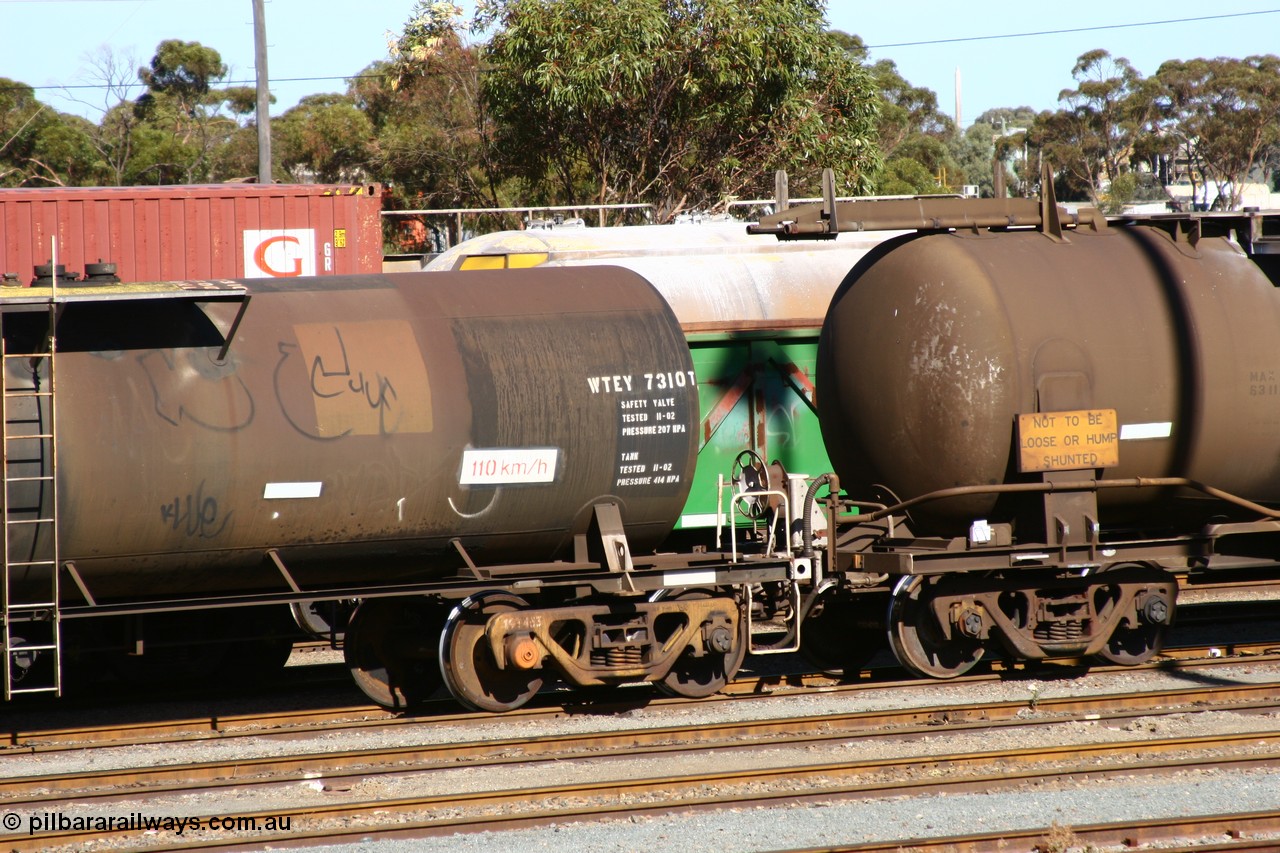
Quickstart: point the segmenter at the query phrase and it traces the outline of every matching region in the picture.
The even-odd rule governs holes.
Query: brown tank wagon
[[[686,501],[696,454],[697,399],[688,347],[670,307],[644,278],[620,268],[580,269],[198,282],[26,290],[0,302],[4,327],[6,486],[5,638],[10,689],[20,690],[38,655],[57,657],[61,624],[92,618],[275,603],[304,609],[316,601],[361,601],[346,629],[346,651],[357,680],[378,701],[398,707],[438,685],[436,641],[447,685],[467,704],[503,710],[526,701],[543,679],[544,664],[576,683],[661,680],[678,693],[715,691],[746,653],[731,576],[787,576],[789,557],[745,568],[715,554],[664,561],[642,556],[669,533]]]
[[[931,677],[957,676],[997,648],[1019,659],[1094,655],[1125,664],[1156,655],[1175,613],[1176,572],[1277,568],[1280,543],[1280,295],[1274,260],[1280,250],[1280,216],[1256,212],[1107,218],[1090,209],[1067,211],[1052,200],[926,198],[834,204],[830,191],[823,205],[780,211],[749,230],[786,239],[826,238],[845,231],[914,230],[880,244],[854,267],[832,298],[819,344],[816,389],[823,435],[836,475],[814,483],[805,500],[810,504],[823,484],[848,496],[826,500],[833,535],[801,608],[809,655],[834,670],[856,667],[883,637],[906,669]],[[855,506],[862,515],[836,517]]]
[[[368,583],[432,572],[429,555],[441,552],[457,563],[453,537],[491,561],[564,558],[602,498],[618,502],[634,546],[648,550],[673,524],[687,493],[694,437],[686,430],[657,433],[631,428],[621,404],[660,395],[675,426],[687,422],[692,388],[667,381],[692,369],[665,302],[638,276],[608,269],[575,274],[535,271],[516,280],[484,273],[481,278],[405,276],[335,277],[275,286],[244,282],[247,307],[225,355],[213,315],[188,299],[67,304],[57,327],[59,515],[62,559],[72,561],[96,601],[114,601],[147,587],[155,596],[256,590],[279,581],[261,570],[262,553],[273,548],[301,586],[342,581],[352,550],[378,553],[359,568]],[[13,483],[11,504],[45,516],[54,513],[41,480]],[[7,385],[48,386],[48,363],[9,359]],[[623,457],[672,472],[661,484],[618,475]],[[49,419],[33,408],[49,398],[16,399],[9,416],[34,426]],[[9,445],[31,463],[18,471],[35,474],[42,455],[34,439]],[[11,547],[26,552],[42,528],[30,524],[11,533]]]

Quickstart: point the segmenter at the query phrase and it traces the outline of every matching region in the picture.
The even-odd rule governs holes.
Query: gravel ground
[[[1280,772],[1253,772],[1241,774],[1196,773],[1163,780],[1101,781],[1060,789],[1055,786],[994,794],[910,797],[847,803],[803,804],[785,808],[733,809],[714,812],[592,823],[569,823],[549,828],[454,836],[408,841],[382,840],[375,843],[378,853],[389,851],[490,851],[571,850],[575,853],[611,853],[625,851],[772,851],[825,845],[897,841],[908,847],[911,839],[1011,830],[1045,828],[1055,823],[1063,827],[1101,823],[1253,810],[1280,810]],[[325,853],[374,853],[374,842],[309,847]]]
[[[937,795],[688,813],[406,841],[379,841],[377,850],[471,851],[573,850],[577,853],[641,850],[771,850],[878,841],[896,841],[961,834],[1244,811],[1280,811],[1280,771],[1196,771],[1161,777],[1109,778],[1077,784],[1041,783],[988,794]],[[3,757],[0,775],[6,777],[317,752],[565,734],[989,702],[1026,701],[1028,718],[1036,718],[1035,703],[1052,698],[1199,686],[1206,682],[1259,683],[1280,680],[1280,665],[1244,661],[1201,672],[1142,670],[1067,678],[1051,667],[1033,676],[1018,671],[999,681],[974,684],[922,682],[915,686],[772,697],[668,707],[638,705],[635,710],[607,715],[571,710],[555,720],[529,721],[460,725],[443,723],[308,736],[287,740],[244,737],[206,740],[186,746],[140,746]],[[451,767],[402,778],[327,785],[318,777],[271,792],[220,792],[188,797],[149,795],[143,790],[127,802],[69,807],[65,813],[77,816],[239,814],[315,804],[501,789],[713,770],[706,757],[653,757],[594,762],[578,757],[530,767],[479,768]],[[913,740],[882,737],[808,748],[742,749],[716,756],[715,769],[1026,748],[1052,744],[1112,742],[1237,731],[1280,731],[1279,716],[1200,712],[1169,717],[1066,723],[1047,729],[1016,728],[979,734],[947,729]],[[319,845],[307,849],[346,853],[374,849],[371,841],[357,844]],[[173,841],[219,840],[206,830]],[[754,658],[750,665],[765,667],[786,663],[778,658]],[[295,662],[324,662],[326,652],[312,652]],[[137,838],[135,843],[159,849],[161,838]],[[1184,628],[1179,642],[1204,642]],[[1273,626],[1255,629],[1275,635]],[[1238,641],[1266,638],[1240,635]]]
[[[577,851],[670,850],[706,847],[717,850],[766,850],[977,832],[1233,811],[1280,809],[1280,772],[1261,771],[1189,772],[1172,778],[1092,781],[1078,785],[1047,784],[983,795],[923,796],[778,808],[733,809],[411,841],[379,842],[378,850],[502,850],[573,849]],[[1212,678],[1223,683],[1256,683],[1280,679],[1280,665],[1242,662],[1203,673],[1140,671],[1048,680],[1018,680],[965,685],[928,683],[902,688],[796,696],[666,708],[644,708],[614,716],[570,716],[545,722],[522,721],[518,734],[501,721],[481,726],[432,725],[383,731],[335,733],[312,739],[277,741],[249,737],[202,742],[184,748],[139,746],[36,756],[8,756],[0,764],[0,774],[7,776],[309,752],[678,725],[725,720],[761,719],[894,708],[1026,700],[1030,719],[1032,699],[1185,687]],[[370,780],[332,789],[318,778],[269,792],[215,792],[198,796],[140,795],[131,802],[74,807],[75,816],[127,814],[137,810],[149,815],[237,814],[324,803],[500,789],[701,772],[712,769],[704,757],[619,758],[604,762],[575,759],[529,767],[474,769],[458,767],[391,780]],[[1034,747],[1058,743],[1114,742],[1232,731],[1280,731],[1280,716],[1199,712],[1160,718],[1065,723],[1048,729],[1015,729],[981,733],[946,730],[910,741],[884,737],[818,747],[738,750],[716,760],[716,769]],[[316,846],[318,850],[349,851],[372,849],[370,844]]]

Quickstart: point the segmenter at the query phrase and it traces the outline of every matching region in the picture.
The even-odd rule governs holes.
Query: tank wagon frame
[[[804,600],[803,644],[811,659],[833,672],[857,668],[886,631],[890,648],[907,670],[942,679],[964,673],[996,645],[1019,659],[1091,656],[1129,665],[1158,653],[1175,614],[1178,571],[1196,579],[1221,571],[1275,571],[1280,552],[1280,515],[1276,483],[1243,471],[1230,460],[1252,458],[1269,471],[1266,439],[1255,438],[1251,450],[1232,446],[1220,412],[1198,421],[1181,410],[1181,456],[1167,461],[1120,439],[1169,437],[1170,423],[1128,426],[1093,395],[1105,372],[1147,374],[1061,353],[1050,321],[1038,323],[1015,294],[1052,268],[1053,246],[1097,246],[1109,265],[1083,271],[1114,290],[1140,290],[1142,275],[1158,277],[1160,297],[1180,306],[1180,369],[1201,371],[1173,381],[1174,392],[1201,401],[1195,409],[1234,404],[1217,386],[1229,386],[1248,396],[1271,396],[1276,339],[1270,300],[1280,268],[1280,216],[1256,211],[1107,218],[1091,208],[1069,213],[1048,194],[1044,199],[969,200],[934,198],[835,203],[829,174],[824,203],[775,213],[747,230],[785,240],[829,239],[839,232],[912,229],[916,234],[889,244],[854,270],[833,300],[819,354],[818,389],[824,436],[836,471],[854,471],[856,485],[828,476],[814,482],[805,506],[825,482],[830,494],[820,501],[832,536],[824,554],[828,581]],[[968,418],[987,404],[967,406],[921,376],[951,358],[947,379],[967,395],[978,388],[998,403],[1000,390],[972,379],[963,335],[978,327],[982,346],[997,348],[1005,339],[986,332],[1004,312],[1029,330],[1026,348],[1051,366],[1013,361],[1013,386],[1039,375],[1036,393],[1012,404],[1013,424],[999,416],[972,435]],[[990,464],[933,456],[915,465],[895,441],[911,429],[956,452],[991,453]],[[1027,279],[966,314],[954,282],[987,281]],[[957,423],[891,406],[876,414],[877,402],[909,384]],[[964,250],[950,251],[967,237],[1004,248],[1023,264],[1004,276],[990,250],[971,268]],[[932,334],[947,355],[927,365],[898,343]],[[1221,472],[1238,491],[1263,497],[1253,501],[1198,477],[1140,475],[1174,471]],[[1089,304],[1106,305],[1098,290],[1064,275],[1053,284]],[[1232,350],[1232,335],[1255,337],[1254,358],[1227,363],[1213,351]],[[1127,331],[1085,311],[1102,340],[1124,339]],[[921,326],[892,325],[913,299]],[[1097,242],[1123,232],[1148,248],[1134,252],[1128,244]],[[842,379],[824,384],[824,376],[842,371],[858,380],[855,390]],[[893,252],[920,246],[910,262],[892,263]],[[1135,269],[1120,271],[1130,255],[1152,259]],[[891,475],[867,460],[888,453]],[[954,241],[936,251],[928,234]],[[1220,312],[1236,320],[1214,328]],[[895,330],[877,337],[877,321]],[[1220,307],[1231,298],[1250,307]],[[1079,263],[1063,251],[1061,265]],[[1249,287],[1262,294],[1246,304]]]

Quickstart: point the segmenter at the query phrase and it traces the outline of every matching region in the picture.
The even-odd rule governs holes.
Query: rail
[[[1273,747],[1280,735],[1266,728],[1188,737],[1141,736],[1122,740],[1092,737],[1086,728],[1063,745],[1009,748],[998,742],[958,752],[948,743],[885,757],[843,756],[831,748],[883,736],[886,715],[897,717],[893,735],[984,734],[1000,729],[1058,731],[1067,723],[1131,720],[1138,715],[1181,715],[1200,706],[1193,693],[1176,696],[1164,692],[1128,694],[1048,699],[1033,705],[1038,718],[1026,719],[1027,700],[985,705],[993,713],[975,714],[982,706],[951,703],[867,714],[812,715],[723,724],[518,738],[335,753],[331,748],[309,754],[242,759],[232,765],[207,763],[36,776],[10,782],[16,792],[51,789],[10,803],[10,809],[59,814],[69,802],[137,802],[136,789],[152,801],[157,795],[234,790],[267,792],[285,789],[293,800],[301,800],[299,785],[315,779],[326,791],[308,804],[262,811],[239,810],[236,816],[256,818],[247,834],[191,840],[160,836],[152,840],[184,848],[241,849],[289,840],[441,835],[480,829],[489,831],[570,821],[703,810],[744,809],[857,798],[1006,790],[1045,782],[1076,783],[1144,773],[1235,772],[1276,765]],[[600,766],[619,757],[701,755],[703,767],[659,776],[601,772],[547,786],[522,786],[513,777],[504,789],[462,790],[452,781],[426,791],[405,790],[400,797],[369,798],[361,789],[373,777],[390,781],[443,768],[456,775],[459,760],[487,774],[553,767],[569,756],[585,761],[585,752],[602,752]],[[125,828],[91,831],[76,828],[6,836],[13,849],[47,849],[55,844],[130,843],[136,830]],[[748,760],[736,771],[722,755],[775,748],[812,750],[817,757],[802,764],[782,753],[779,761]],[[1236,707],[1244,713],[1265,712],[1274,700],[1274,684],[1240,686],[1254,694]],[[219,806],[196,801],[182,813],[208,819]],[[271,817],[291,819],[283,828],[265,823]]]

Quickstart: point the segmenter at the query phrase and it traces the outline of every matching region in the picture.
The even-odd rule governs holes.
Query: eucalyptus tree
[[[495,207],[509,200],[502,195],[501,181],[490,144],[491,124],[486,116],[481,93],[481,48],[464,43],[465,27],[453,3],[417,3],[403,31],[389,44],[390,62],[374,64],[353,84],[352,94],[374,126],[372,167],[392,183],[395,199],[415,207]]]
[[[274,123],[273,131],[281,164],[296,180],[312,180],[324,183],[358,182],[369,178],[368,164],[372,154],[373,126],[368,116],[357,107],[354,97],[349,94],[319,94],[306,97]]]
[[[1062,179],[1070,191],[1087,195],[1094,204],[1102,203],[1105,188],[1133,169],[1136,145],[1146,130],[1153,112],[1153,103],[1141,74],[1124,58],[1113,57],[1107,51],[1098,49],[1081,54],[1071,72],[1078,87],[1060,91],[1059,102],[1063,105],[1058,111],[1041,113],[1028,131],[1027,141],[1056,168],[1062,170]]]
[[[19,81],[0,77],[0,187],[43,186],[69,186],[96,182],[102,178],[106,167],[92,145],[93,124],[80,117],[61,113],[38,99],[33,88]]]
[[[1252,178],[1263,179],[1276,168],[1280,150],[1280,56],[1266,55],[1241,59],[1223,58],[1165,62],[1155,74],[1155,102],[1159,109],[1159,128],[1188,165],[1188,178],[1195,184],[1209,181],[1222,189],[1207,201],[1229,209],[1238,208],[1244,184]]]
[[[552,202],[652,202],[661,221],[689,208],[715,209],[734,196],[769,194],[777,168],[791,171],[793,191],[815,191],[822,167],[834,167],[846,192],[867,191],[880,164],[875,139],[877,99],[871,75],[824,30],[824,4],[815,0],[616,0],[607,4],[589,0],[496,0],[482,5],[472,31],[493,33],[483,52],[483,107],[492,132],[492,147],[503,174],[521,178]]]
[[[150,64],[138,70],[138,77],[147,88],[133,104],[134,115],[139,121],[129,134],[132,153],[125,175],[125,182],[146,184],[185,183],[243,177],[239,163],[230,174],[219,170],[217,151],[232,140],[240,126],[235,116],[244,115],[253,103],[250,88],[223,86],[229,70],[217,50],[197,42],[166,40],[159,44]]]
[[[52,108],[38,100],[32,87],[19,81],[0,76],[0,186],[21,186],[26,180],[30,158],[34,152],[41,129],[47,125],[53,114]]]
[[[95,143],[95,124],[77,115],[55,114],[55,118],[42,127],[28,158],[26,185],[84,186],[101,184],[110,174],[107,164],[101,157]]]

